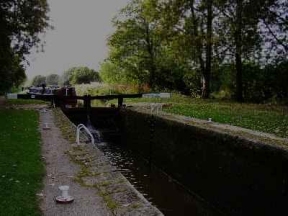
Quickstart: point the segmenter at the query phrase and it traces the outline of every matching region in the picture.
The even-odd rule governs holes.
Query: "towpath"
[[[79,215],[83,216],[98,215],[108,216],[113,213],[108,209],[103,201],[103,198],[98,195],[96,189],[82,186],[74,180],[78,172],[81,170],[80,165],[71,162],[71,160],[67,154],[71,147],[71,145],[62,135],[59,128],[54,124],[54,116],[51,110],[47,110],[46,112],[40,111],[40,127],[42,139],[42,153],[46,168],[46,174],[44,180],[44,189],[38,196],[42,197],[41,208],[44,215],[49,216],[55,215],[59,216],[63,215],[68,216]],[[69,194],[74,197],[75,201],[71,204],[56,204],[54,198],[61,194],[58,187],[62,185],[69,185],[70,187]],[[42,130],[47,122],[50,130]]]
[[[75,129],[67,117],[58,109],[49,109],[46,104],[25,104],[21,105],[5,104],[5,97],[0,97],[0,108],[27,109],[31,109],[39,111],[39,130],[41,134],[42,157],[45,167],[45,175],[43,181],[43,189],[37,193],[40,203],[40,208],[44,216],[89,216],[93,215],[97,216],[128,215],[144,215],[163,216],[163,214],[149,202],[139,193],[115,167],[113,167],[105,156],[98,148],[85,144],[75,145]],[[74,197],[74,202],[69,204],[57,204],[54,199],[61,194],[59,186],[66,185],[70,186],[69,195]]]
[[[99,196],[93,188],[84,187],[74,181],[73,180],[80,169],[79,165],[72,163],[69,157],[66,153],[72,145],[65,139],[64,139],[59,129],[54,122],[54,115],[50,109],[46,112],[39,111],[40,115],[39,127],[41,132],[42,142],[42,157],[45,163],[46,173],[44,179],[44,188],[37,195],[41,201],[41,208],[43,215],[48,216],[88,216],[92,215],[101,216],[107,216],[112,215],[112,212],[108,209],[103,201],[103,198]],[[58,187],[61,185],[70,185],[70,193],[75,199],[74,203],[64,205],[56,204],[54,198],[60,194]],[[11,107],[18,109],[33,109],[40,110],[47,107],[47,105],[29,104],[24,105],[14,105]],[[5,106],[5,97],[0,95],[0,108]],[[44,123],[47,123],[51,130],[43,130]]]
[[[44,181],[44,189],[39,195],[42,199],[41,208],[45,216],[62,216],[88,216],[92,215],[103,216],[117,215],[160,216],[164,215],[141,195],[116,168],[112,166],[104,154],[97,148],[89,144],[85,144],[75,145],[75,129],[67,117],[59,109],[49,110],[40,110],[40,127],[42,139],[42,146],[43,156],[46,166],[46,175]],[[54,198],[60,195],[59,186],[66,185],[70,186],[69,194],[76,199],[72,204],[56,204]],[[47,124],[50,129],[47,131]]]

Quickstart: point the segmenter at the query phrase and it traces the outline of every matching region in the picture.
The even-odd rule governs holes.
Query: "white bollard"
[[[43,131],[44,130],[50,130],[51,129],[48,124],[49,123],[44,123]]]
[[[63,198],[67,198],[70,196],[68,194],[69,186],[65,185],[64,186],[60,186],[59,188],[62,192],[62,196]]]
[[[57,203],[66,204],[71,203],[75,200],[74,199],[73,197],[69,195],[68,190],[69,192],[69,186],[67,185],[62,185],[64,186],[59,186],[59,190],[61,191],[61,195],[56,197],[55,199]]]

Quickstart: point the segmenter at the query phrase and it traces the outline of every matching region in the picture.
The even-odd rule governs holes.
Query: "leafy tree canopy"
[[[59,84],[65,86],[71,85],[71,82],[70,84],[72,77],[72,75],[74,70],[73,69],[75,68],[71,68],[69,69],[62,74],[60,78]]]
[[[64,72],[63,76],[66,76],[66,83],[68,80],[70,84],[78,84],[96,82],[100,82],[101,80],[99,73],[92,69],[90,69],[87,67],[73,67],[68,70],[69,71]]]
[[[43,33],[46,28],[49,27],[48,20],[49,20],[47,15],[49,8],[46,0],[31,0],[27,1],[11,0],[1,0],[0,5],[0,87],[0,93],[6,91],[13,86],[19,85],[26,77],[23,62],[25,60],[25,56],[29,54],[32,47],[40,45],[40,33]]]
[[[121,68],[118,65],[114,64],[110,61],[106,61],[102,63],[101,66],[99,73],[101,78],[105,83],[112,84],[125,84],[129,82],[129,80],[127,80],[127,77],[123,76],[123,72]]]
[[[57,74],[51,74],[47,76],[46,79],[46,84],[49,85],[58,85],[60,80],[60,76]]]
[[[203,98],[208,98],[211,91],[215,93],[219,91],[227,91],[228,95],[240,101],[246,100],[265,99],[276,96],[280,98],[288,97],[286,93],[277,94],[275,90],[281,85],[281,92],[287,92],[281,83],[275,79],[286,80],[286,76],[272,68],[270,64],[283,68],[278,65],[286,65],[288,53],[288,21],[288,4],[286,0],[131,0],[112,21],[116,31],[108,38],[109,56],[101,66],[100,72],[104,80],[110,83],[117,82],[130,82],[140,84],[148,84],[153,90],[162,89],[169,89],[184,92],[191,92],[196,96],[200,91]],[[264,85],[269,85],[269,90],[257,91],[261,87],[265,89]],[[282,75],[272,76],[273,73]],[[270,68],[269,74],[266,68]]]
[[[39,86],[43,84],[46,84],[46,77],[41,75],[39,75],[35,76],[32,80],[32,83],[30,83],[34,86]]]

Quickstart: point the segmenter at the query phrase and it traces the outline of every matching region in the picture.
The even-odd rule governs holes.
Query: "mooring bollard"
[[[48,125],[48,123],[44,123],[43,131],[44,130],[50,130],[51,129]]]
[[[67,185],[62,185],[64,186],[59,186],[59,190],[61,191],[61,195],[56,197],[55,200],[57,203],[64,204],[72,203],[74,200],[74,198],[68,194],[69,186]]]

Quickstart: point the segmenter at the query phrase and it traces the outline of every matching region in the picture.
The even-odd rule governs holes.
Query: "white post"
[[[61,191],[62,192],[62,196],[64,199],[69,197],[68,190],[69,190],[69,186],[65,185],[63,186],[59,186],[59,188]]]

